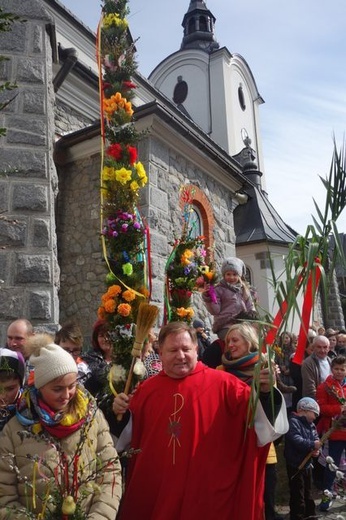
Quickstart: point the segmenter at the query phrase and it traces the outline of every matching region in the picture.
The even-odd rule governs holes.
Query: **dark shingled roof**
[[[234,223],[236,239],[236,246],[247,243],[266,242],[281,244],[286,245],[293,242],[297,234],[292,228],[285,223],[269,201],[266,193],[262,191],[260,187],[254,186],[245,188],[250,200],[244,205],[238,205],[234,212]]]

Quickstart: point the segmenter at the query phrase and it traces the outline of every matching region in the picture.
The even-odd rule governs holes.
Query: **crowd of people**
[[[6,346],[0,350],[0,518],[26,518],[28,513],[44,519],[45,512],[61,508],[61,518],[81,518],[73,515],[81,511],[88,520],[130,520],[141,517],[145,520],[175,520],[196,519],[279,520],[283,518],[276,512],[277,442],[283,442],[290,497],[290,520],[317,519],[313,490],[313,480],[324,491],[319,508],[325,512],[331,507],[335,490],[335,472],[321,462],[326,455],[326,447],[336,466],[341,466],[346,446],[346,333],[329,329],[309,330],[304,361],[298,366],[293,360],[297,338],[285,330],[275,348],[275,364],[260,353],[256,305],[253,295],[244,278],[245,266],[240,259],[232,257],[224,261],[221,268],[222,280],[214,288],[207,284],[202,296],[207,310],[214,317],[213,340],[202,319],[195,319],[191,326],[183,321],[167,323],[158,331],[151,329],[143,345],[142,360],[145,370],[144,379],[130,395],[120,393],[114,397],[108,393],[108,375],[113,361],[111,329],[107,321],[97,320],[91,334],[91,349],[85,349],[80,328],[74,321],[63,324],[54,336],[35,332],[30,322],[21,318],[8,325]],[[327,432],[328,443],[322,443]]]

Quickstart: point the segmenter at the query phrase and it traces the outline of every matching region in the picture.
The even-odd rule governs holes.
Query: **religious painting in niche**
[[[190,224],[191,234],[190,233],[191,238],[195,238],[203,235],[202,222],[201,214],[196,206],[192,206],[191,210],[190,221],[189,219]]]

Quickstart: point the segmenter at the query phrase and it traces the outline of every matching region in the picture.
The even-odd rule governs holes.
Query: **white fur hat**
[[[39,389],[48,383],[59,377],[63,376],[70,373],[78,373],[78,371],[76,363],[72,356],[61,347],[53,343],[47,343],[47,339],[51,339],[50,337],[44,334],[33,336],[32,352],[28,363],[34,367],[34,383],[36,388]]]
[[[233,271],[237,273],[240,277],[245,276],[246,271],[244,262],[239,258],[235,257],[230,257],[225,259],[223,263],[222,262],[221,271],[223,276],[228,271]]]

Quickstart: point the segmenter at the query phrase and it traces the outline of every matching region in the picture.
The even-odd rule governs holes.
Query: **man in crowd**
[[[271,387],[269,368],[262,369],[259,374],[260,393],[258,402],[251,408],[250,402],[251,388],[239,379],[224,371],[211,369],[197,361],[197,344],[196,331],[183,322],[172,322],[161,328],[159,336],[159,351],[164,371],[142,383],[131,399],[126,394],[120,394],[114,399],[113,408],[114,413],[125,413],[130,419],[118,441],[117,450],[127,449],[127,439],[132,448],[141,450],[130,461],[126,490],[120,513],[120,519],[139,518],[146,520],[215,520],[228,520],[232,518],[239,520],[259,520],[263,518],[263,500],[264,470],[270,442],[288,430],[287,416],[282,395]]]
[[[25,358],[25,345],[27,340],[30,336],[34,334],[33,327],[31,323],[27,319],[21,318],[14,321],[8,326],[7,333],[7,348],[13,351],[21,353]]]
[[[330,346],[329,343],[329,339],[325,336],[319,335],[314,338],[312,344],[313,350],[312,354],[303,361],[301,369],[302,381],[302,397],[310,397],[315,399],[317,386],[326,380],[325,379],[331,374],[330,358],[329,360],[328,354]]]

